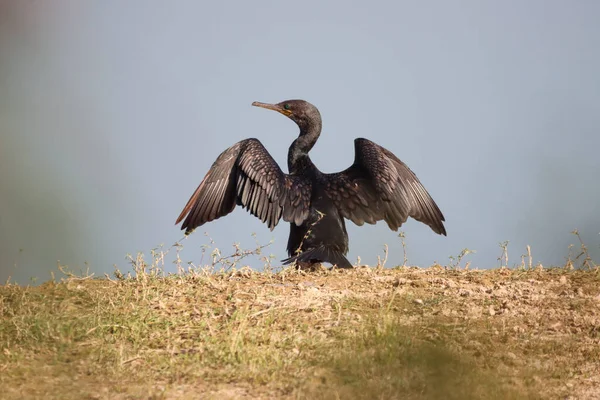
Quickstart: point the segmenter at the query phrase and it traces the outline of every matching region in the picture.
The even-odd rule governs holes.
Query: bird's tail
[[[320,246],[313,249],[308,250],[297,255],[283,260],[282,261],[284,265],[290,264],[297,261],[300,262],[327,262],[340,268],[352,268],[352,265],[341,251],[333,249],[324,246]]]

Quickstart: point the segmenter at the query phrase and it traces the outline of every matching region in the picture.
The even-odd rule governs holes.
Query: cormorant
[[[360,226],[364,223],[374,224],[383,219],[394,232],[410,217],[426,224],[436,233],[446,235],[443,214],[414,173],[390,151],[369,140],[362,138],[355,139],[355,161],[349,168],[341,172],[329,174],[319,171],[308,155],[321,133],[322,121],[318,108],[303,100],[288,100],[274,105],[254,101],[251,105],[277,111],[296,123],[300,130],[298,138],[293,141],[288,152],[288,175],[283,171],[258,139],[251,138],[240,141],[220,154],[178,217],[176,225],[184,219],[182,227],[188,234],[201,225],[231,213],[237,204],[248,210],[273,230],[281,218],[290,224],[290,233],[287,248],[289,258],[282,260],[284,264],[296,263],[303,267],[322,262],[327,262],[342,268],[352,268],[351,264],[345,256],[348,251],[348,239],[344,217]]]

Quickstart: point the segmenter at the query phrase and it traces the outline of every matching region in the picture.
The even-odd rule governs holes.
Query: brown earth
[[[600,272],[563,269],[502,269],[479,271],[433,268],[360,268],[350,271],[338,271],[258,273],[247,269],[221,274],[195,273],[166,277],[145,274],[123,280],[69,278],[60,283],[49,282],[37,287],[0,286],[0,382],[3,398],[204,398],[227,399],[250,398],[537,398],[600,399]]]

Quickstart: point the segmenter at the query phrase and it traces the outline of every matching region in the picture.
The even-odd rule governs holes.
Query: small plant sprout
[[[460,264],[463,258],[469,254],[476,253],[476,250],[471,250],[467,248],[464,248],[456,257],[452,256],[449,256],[450,262],[449,268],[454,269],[458,269],[460,268]],[[466,270],[470,266],[470,262],[465,263],[465,268]]]
[[[532,268],[532,260],[531,249],[530,245],[528,245],[526,246],[527,254],[522,254],[521,257],[521,263],[520,268],[523,270],[527,269],[526,268],[525,258],[527,257],[528,259],[528,267],[527,267],[530,271]]]
[[[508,268],[508,248],[509,240],[502,242],[498,243],[502,250],[502,254],[501,255],[497,260],[499,261],[501,269],[502,268]]]
[[[577,237],[580,244],[580,253],[576,256],[574,261],[578,261],[582,256],[583,258],[578,268],[584,268],[590,270],[594,270],[598,269],[598,265],[595,263],[589,253],[588,249],[583,240],[578,230],[576,229],[570,232]],[[569,260],[570,262],[570,255]],[[570,247],[571,248],[572,244]]]
[[[384,268],[386,263],[388,259],[388,245],[386,244],[385,243],[383,247],[384,251],[384,256],[383,261],[379,255],[377,257],[378,262],[376,268],[376,269],[380,270]]]
[[[406,236],[404,231],[400,231],[402,232],[399,232],[398,236],[401,240],[403,251],[403,262],[402,267],[406,267],[408,262],[407,255]]]

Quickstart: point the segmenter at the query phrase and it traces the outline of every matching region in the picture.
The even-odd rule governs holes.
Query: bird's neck
[[[301,129],[299,137],[293,142],[289,149],[288,156],[288,168],[290,173],[299,173],[311,168],[315,168],[308,155],[309,151],[312,149],[319,137],[321,132],[321,124],[319,120],[319,123],[315,123]]]

